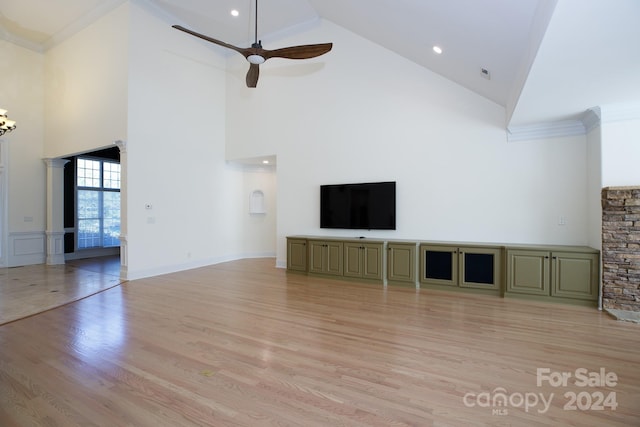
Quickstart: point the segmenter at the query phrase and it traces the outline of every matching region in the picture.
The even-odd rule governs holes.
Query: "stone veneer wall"
[[[602,190],[602,252],[603,274],[603,308],[621,310],[640,311],[640,187],[607,187]]]

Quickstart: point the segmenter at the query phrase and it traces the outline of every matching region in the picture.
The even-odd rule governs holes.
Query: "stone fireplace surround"
[[[602,307],[617,317],[636,317],[640,318],[640,186],[632,187],[607,187],[602,190],[602,280],[603,287],[602,294]]]

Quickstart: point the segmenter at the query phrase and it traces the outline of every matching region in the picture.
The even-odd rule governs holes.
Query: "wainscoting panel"
[[[8,255],[8,267],[38,264],[43,264],[45,261],[45,247],[46,237],[44,232],[18,232],[9,234]]]

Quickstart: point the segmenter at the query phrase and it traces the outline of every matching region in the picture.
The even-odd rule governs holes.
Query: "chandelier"
[[[16,128],[16,122],[7,118],[7,110],[1,109],[0,110],[0,136],[4,135],[6,132],[10,132]]]

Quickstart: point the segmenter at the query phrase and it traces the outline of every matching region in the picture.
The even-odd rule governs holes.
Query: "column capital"
[[[44,161],[48,168],[64,168],[64,167],[69,161],[70,160],[58,158],[46,158],[42,160]]]
[[[126,152],[127,144],[127,142],[122,140],[118,140],[114,141],[114,143],[118,148],[121,153],[122,153]]]

